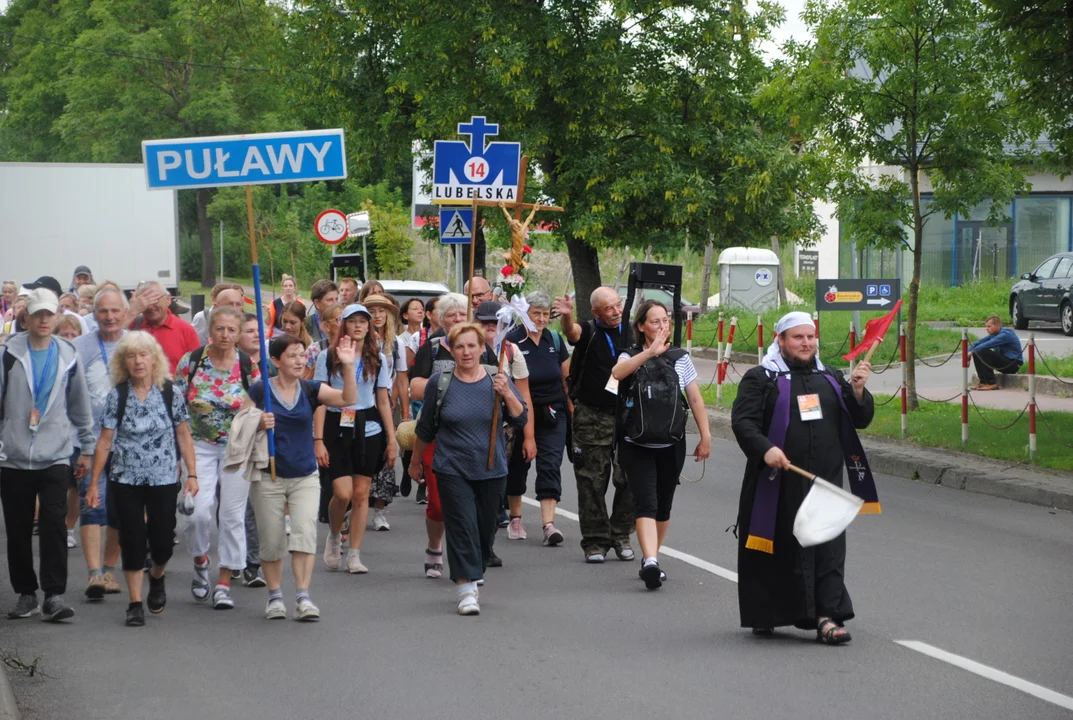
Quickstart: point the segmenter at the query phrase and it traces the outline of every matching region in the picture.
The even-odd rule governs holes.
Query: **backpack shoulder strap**
[[[241,380],[244,390],[248,392],[250,384],[250,380],[252,373],[252,361],[251,357],[239,349],[238,353],[240,368]]]
[[[193,380],[203,360],[205,348],[201,346],[190,352],[189,363],[187,377],[187,384],[188,388],[193,386]]]
[[[553,347],[557,355],[559,353],[561,346],[561,336],[557,331],[549,329],[552,339]]]
[[[116,427],[115,434],[119,433],[124,416],[128,400],[129,390],[129,385],[126,381],[116,386],[118,397],[118,403],[116,419]]]
[[[499,372],[497,366],[493,365],[486,364],[482,364],[482,367],[485,369],[489,376],[494,378]]]
[[[0,420],[2,420],[4,415],[4,407],[8,385],[8,379],[10,371],[14,366],[17,361],[15,355],[8,351],[6,344],[0,348],[0,354],[2,354],[2,384],[2,395],[0,395]]]
[[[445,395],[453,377],[454,369],[453,367],[441,372],[436,388],[436,394],[433,409],[433,423],[434,427],[438,428],[442,403]]]

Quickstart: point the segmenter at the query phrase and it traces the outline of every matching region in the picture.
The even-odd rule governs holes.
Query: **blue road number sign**
[[[343,131],[339,129],[227,136],[142,141],[143,157],[150,189],[181,189],[344,179],[347,175]]]
[[[436,141],[434,147],[433,182],[433,203],[468,204],[475,199],[495,201],[516,202],[521,154],[520,142],[491,142],[485,145],[485,137],[498,135],[499,125],[487,123],[484,116],[474,116],[469,123],[459,123],[457,130],[459,135],[468,135],[472,141]]]
[[[472,208],[444,208],[439,210],[440,232],[441,242],[445,244],[467,244],[471,242],[472,238],[473,215]]]

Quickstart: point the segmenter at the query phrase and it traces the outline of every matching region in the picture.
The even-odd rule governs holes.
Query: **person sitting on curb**
[[[988,336],[970,344],[968,350],[980,382],[970,389],[980,391],[991,391],[1000,388],[996,382],[995,370],[1007,374],[1016,374],[1023,361],[1021,341],[1013,329],[1002,327],[1001,319],[996,315],[992,315],[987,318],[985,326]]]

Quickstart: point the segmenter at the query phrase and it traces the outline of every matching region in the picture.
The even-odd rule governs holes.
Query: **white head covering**
[[[779,373],[790,372],[783,356],[778,341],[778,336],[787,330],[791,328],[803,325],[814,325],[814,321],[808,313],[800,311],[794,311],[783,316],[777,323],[775,327],[775,336],[760,365],[768,370]],[[823,371],[825,366],[821,363],[818,351],[815,360],[817,369]]]

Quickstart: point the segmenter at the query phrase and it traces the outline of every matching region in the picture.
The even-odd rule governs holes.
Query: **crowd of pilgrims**
[[[127,589],[126,625],[140,626],[167,606],[166,567],[180,543],[192,562],[191,598],[223,611],[234,607],[232,584],[268,589],[265,618],[316,621],[321,615],[309,592],[318,554],[328,570],[368,574],[361,552],[365,530],[389,531],[389,505],[412,494],[425,508],[424,576],[442,578],[445,555],[460,615],[477,615],[486,569],[503,565],[493,546],[500,531],[512,542],[528,539],[522,508],[532,465],[542,544],[554,548],[567,540],[556,524],[564,458],[575,465],[581,549],[585,562],[638,561],[638,576],[651,591],[668,580],[658,561],[686,457],[686,416],[691,413],[699,436],[692,454],[700,462],[712,451],[708,419],[691,356],[670,344],[672,316],[660,302],[644,301],[627,320],[617,291],[601,286],[590,297],[592,320],[575,321],[573,300],[536,291],[511,304],[527,318],[502,339],[504,307],[483,277],[473,277],[462,294],[398,301],[376,281],[317,281],[305,302],[288,275],[265,313],[265,340],[240,284],[220,283],[212,290],[212,306],[186,322],[174,312],[173,299],[158,283],[143,283],[129,298],[115,283],[96,283],[88,267],[78,266],[66,293],[53,277],[3,285],[4,340],[0,373],[0,492],[8,541],[8,566],[17,601],[7,617],[66,621],[75,611],[66,600],[68,549],[81,545],[88,575],[83,595],[92,603],[121,592],[118,565]],[[846,430],[868,425],[874,405],[865,388],[869,366],[861,362],[849,380],[818,362],[813,324],[787,315],[763,365],[745,374],[734,409],[732,426],[748,461],[738,516],[741,620],[759,637],[787,625],[816,630],[819,639],[832,645],[850,640],[843,625],[854,613],[844,584],[845,538],[802,549],[790,531],[809,484],[782,472],[792,462],[841,483]],[[285,558],[289,554],[295,592],[291,611],[282,593]],[[805,418],[802,398],[815,398],[822,416]],[[34,572],[32,536],[39,535],[40,568]],[[218,526],[213,568],[212,525]],[[762,490],[777,475],[774,494]]]

